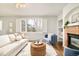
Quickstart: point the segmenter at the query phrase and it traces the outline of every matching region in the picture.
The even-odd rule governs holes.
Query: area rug
[[[29,42],[28,45],[24,46],[26,47],[16,56],[31,56],[31,53],[30,48],[31,42]],[[52,48],[54,47],[49,44],[46,44],[46,56],[57,56],[57,54],[54,48]]]

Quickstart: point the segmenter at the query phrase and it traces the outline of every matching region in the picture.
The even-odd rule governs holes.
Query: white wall
[[[0,16],[0,20],[2,21],[2,31],[0,31],[1,36],[2,34],[6,34],[10,33],[9,29],[11,28],[9,24],[12,23],[13,23],[12,27],[13,31],[12,33],[16,32],[16,21],[15,17],[10,17],[4,16]]]
[[[49,33],[53,33],[57,34],[57,17],[47,17],[47,32]]]
[[[21,32],[21,20],[20,19],[16,19],[16,32]]]
[[[72,21],[71,16],[76,13],[79,13],[79,4],[78,4],[72,3],[74,4],[68,4],[68,5],[64,7],[63,12],[63,18],[64,22],[63,25],[64,25],[66,21]]]
[[[63,17],[64,17],[72,10],[77,7],[79,7],[79,3],[73,3],[66,5],[63,9]]]

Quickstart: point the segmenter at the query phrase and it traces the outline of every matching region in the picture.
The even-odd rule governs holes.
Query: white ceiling
[[[0,16],[13,15],[25,15],[23,16],[29,15],[27,16],[32,15],[32,16],[35,15],[39,15],[43,16],[41,15],[45,16],[43,15],[54,16],[58,16],[62,11],[65,5],[68,5],[65,3],[31,3],[27,6],[25,7],[27,8],[16,8],[16,4],[14,3],[9,3],[11,4],[7,3],[0,3]]]

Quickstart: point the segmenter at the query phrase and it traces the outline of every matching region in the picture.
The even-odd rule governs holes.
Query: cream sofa
[[[40,32],[34,32],[36,33],[32,32],[26,32],[28,33],[24,33],[24,35],[26,39],[22,39],[14,41],[15,40],[10,40],[9,35],[13,35],[12,34],[6,35],[1,35],[0,38],[0,56],[14,56],[18,55],[19,52],[27,45],[28,41],[35,41],[43,39],[44,33]],[[19,35],[18,38],[20,37]]]
[[[0,38],[0,56],[14,56],[18,54],[27,44],[27,39],[23,39],[12,42],[9,38],[8,35],[1,35]]]

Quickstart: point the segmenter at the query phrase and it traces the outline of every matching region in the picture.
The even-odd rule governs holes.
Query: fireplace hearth
[[[75,34],[67,33],[68,39],[68,47],[70,48],[79,50],[79,35]]]

